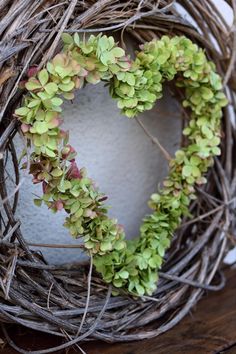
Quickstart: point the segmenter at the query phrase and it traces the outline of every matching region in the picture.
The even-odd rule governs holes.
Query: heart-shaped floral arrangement
[[[64,48],[62,53],[58,54],[40,72],[31,68],[25,87],[28,91],[22,106],[16,110],[15,114],[22,123],[21,129],[32,144],[33,150],[30,159],[30,172],[33,176],[33,183],[42,183],[43,189],[42,198],[34,200],[37,205],[44,203],[54,212],[64,209],[68,215],[64,223],[73,237],[83,237],[85,247],[92,258],[97,271],[101,273],[104,280],[135,295],[152,294],[157,285],[158,275],[166,249],[170,246],[172,236],[184,215],[189,215],[189,205],[191,200],[195,198],[195,186],[208,182],[204,175],[213,162],[213,157],[220,154],[220,131],[222,108],[228,103],[222,90],[221,78],[215,71],[215,65],[207,59],[202,49],[183,36],[170,38],[166,36],[143,45],[133,61],[125,54],[124,50],[116,45],[113,38],[102,35],[92,36],[86,41],[80,39],[78,35],[63,34]],[[70,100],[74,97],[73,90],[82,88],[86,82],[95,84],[101,81],[109,82],[111,96],[118,101],[118,106],[127,117],[134,117],[139,113],[152,108],[157,99],[162,96],[162,85],[165,80],[169,81],[175,78],[177,86],[184,88],[185,92],[184,106],[190,109],[189,123],[183,132],[188,138],[189,145],[176,152],[175,157],[170,162],[169,174],[163,183],[163,188],[157,193],[152,195],[149,204],[154,212],[145,217],[140,228],[140,237],[126,242],[124,231],[115,219],[110,219],[107,215],[107,209],[103,202],[107,199],[95,186],[92,180],[87,176],[84,168],[78,168],[75,160],[76,152],[68,142],[69,134],[59,128],[61,122],[60,115],[63,98]]]

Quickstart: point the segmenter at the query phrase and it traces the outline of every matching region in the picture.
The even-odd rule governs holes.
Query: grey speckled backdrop
[[[156,145],[151,142],[135,119],[128,119],[120,114],[115,102],[109,96],[108,89],[101,84],[95,86],[89,85],[76,94],[76,98],[73,103],[65,103],[63,113],[65,120],[64,129],[69,129],[71,145],[79,152],[76,160],[80,167],[86,166],[89,176],[95,179],[101,190],[109,196],[108,203],[111,207],[110,215],[117,218],[125,227],[127,238],[137,236],[140,223],[145,214],[149,212],[147,205],[148,198],[157,188],[158,183],[162,181],[167,172],[167,163]],[[65,215],[63,211],[54,214],[48,211],[45,206],[40,208],[36,207],[33,202],[34,194],[41,194],[41,186],[32,184],[30,175],[26,177],[20,192],[20,203],[18,209],[19,217],[22,221],[22,230],[24,235],[29,242],[40,243],[76,243],[80,242],[71,238],[67,230],[62,226]],[[145,113],[140,118],[152,135],[156,136],[172,155],[177,148],[180,140],[181,122],[179,110],[177,104],[167,91],[163,99],[158,101],[154,109]],[[81,252],[77,249],[70,249],[66,250],[41,248],[48,261],[55,263],[58,262],[77,261],[81,259]],[[18,142],[18,147],[22,144]]]

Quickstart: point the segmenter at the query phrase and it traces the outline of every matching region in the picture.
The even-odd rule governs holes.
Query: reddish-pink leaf
[[[37,67],[35,66],[33,66],[29,68],[27,72],[27,76],[29,77],[32,77],[36,75],[38,71]]]
[[[75,161],[72,161],[69,169],[67,173],[67,178],[70,179],[81,179],[82,177],[82,176],[78,167]]]
[[[29,124],[23,123],[21,125],[21,129],[23,133],[24,133],[28,132],[31,126]]]

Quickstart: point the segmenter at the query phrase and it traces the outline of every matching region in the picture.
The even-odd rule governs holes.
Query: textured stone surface
[[[63,113],[65,121],[63,128],[70,130],[71,142],[78,152],[77,162],[80,167],[86,166],[89,176],[95,179],[101,190],[109,196],[108,203],[111,207],[109,214],[125,226],[127,237],[131,238],[138,235],[138,230],[142,219],[149,211],[146,203],[152,193],[156,191],[158,183],[162,181],[167,172],[167,163],[157,146],[153,144],[136,121],[122,116],[116,106],[116,102],[110,99],[108,89],[101,84],[94,86],[88,86],[77,93],[75,101],[64,105]],[[64,211],[56,214],[48,212],[46,207],[39,208],[33,205],[34,194],[41,195],[41,186],[32,185],[31,176],[26,176],[25,181],[21,189],[18,213],[22,221],[22,230],[27,240],[39,243],[78,243],[78,240],[73,240],[62,225],[65,215]],[[163,99],[158,101],[154,109],[143,114],[141,118],[143,122],[152,135],[156,136],[167,150],[172,154],[177,148],[180,140],[181,124],[179,109],[177,104],[167,91]],[[55,250],[42,248],[41,250],[50,262],[66,262],[71,260],[78,261],[82,254],[78,249],[68,250]]]

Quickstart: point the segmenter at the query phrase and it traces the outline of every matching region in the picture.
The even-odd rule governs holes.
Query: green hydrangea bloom
[[[35,149],[31,155],[30,172],[35,183],[43,183],[43,196],[35,200],[36,206],[44,203],[54,212],[63,209],[68,213],[64,225],[74,237],[83,237],[85,248],[93,255],[94,265],[105,281],[136,295],[152,294],[157,285],[158,271],[162,266],[165,253],[169,246],[174,232],[184,215],[189,215],[189,204],[195,197],[195,185],[206,183],[205,173],[212,164],[214,155],[220,155],[220,129],[222,109],[227,103],[222,87],[221,78],[215,71],[214,63],[208,61],[204,51],[185,37],[164,37],[144,44],[133,62],[121,48],[117,47],[113,38],[102,35],[92,36],[86,41],[80,39],[78,35],[63,34],[64,47],[63,52],[58,54],[39,72],[28,80],[25,86],[28,91],[22,106],[14,112],[22,123],[22,130]],[[189,123],[183,133],[188,137],[189,145],[176,152],[175,157],[170,162],[170,170],[161,190],[152,195],[148,204],[153,209],[153,213],[145,217],[140,228],[140,236],[132,241],[126,241],[124,231],[115,219],[110,219],[107,215],[107,209],[104,203],[106,198],[96,187],[93,182],[87,175],[85,169],[78,168],[75,159],[76,153],[68,142],[68,134],[60,129],[62,98],[73,99],[73,90],[81,88],[87,83],[95,84],[101,81],[109,82],[111,96],[115,99],[123,114],[129,117],[134,117],[145,110],[149,110],[162,95],[163,82],[173,80],[185,91],[184,107],[188,107],[191,111]]]

